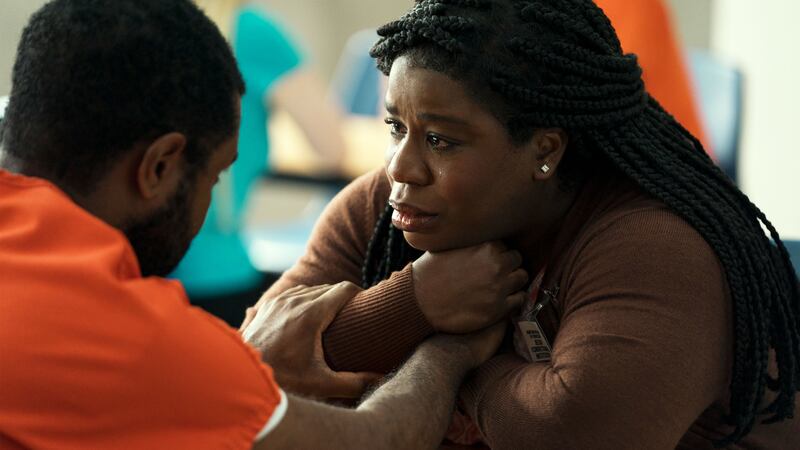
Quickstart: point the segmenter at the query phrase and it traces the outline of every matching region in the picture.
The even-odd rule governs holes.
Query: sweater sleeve
[[[668,212],[651,210],[626,216],[592,236],[568,261],[562,279],[561,322],[554,341],[551,362],[528,363],[515,355],[498,355],[479,368],[462,388],[462,399],[490,447],[496,450],[534,447],[542,449],[673,449],[698,416],[723,393],[727,385],[731,354],[730,309],[722,269],[712,250],[688,224]]]
[[[323,336],[323,345],[328,363],[335,370],[389,372],[399,365],[421,341],[434,332],[421,310],[415,298],[410,264],[401,271],[393,273],[390,278],[371,288],[361,291],[342,310]],[[377,220],[388,198],[389,188],[382,170],[377,170],[354,181],[333,199],[320,218],[312,234],[305,255],[267,291],[264,298],[272,298],[293,286],[329,284],[347,281],[361,285],[361,267]]]

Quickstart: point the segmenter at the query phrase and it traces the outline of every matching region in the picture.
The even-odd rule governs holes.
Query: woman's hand
[[[525,297],[523,289],[528,280],[528,274],[521,268],[522,258],[518,252],[507,249],[501,242],[490,242],[471,247],[436,253],[426,253],[414,262],[412,268],[415,294],[422,312],[437,331],[456,334],[468,333],[485,328],[499,321],[521,305]]]

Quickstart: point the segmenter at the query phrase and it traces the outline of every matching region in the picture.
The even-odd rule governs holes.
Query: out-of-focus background
[[[667,0],[700,109],[706,119],[705,130],[717,154],[746,193],[763,209],[785,238],[800,240],[800,145],[797,138],[800,98],[800,57],[797,48],[800,43],[800,2],[793,0],[773,0],[758,2],[743,0]],[[248,209],[243,227],[245,248],[253,264],[259,271],[277,274],[290,265],[303,250],[308,231],[322,208],[341,185],[349,179],[381,164],[389,130],[380,122],[379,99],[353,94],[354,85],[369,83],[372,91],[380,87],[381,79],[360,80],[364,52],[376,37],[368,31],[403,14],[414,2],[410,0],[259,0],[252,2],[279,24],[300,54],[304,67],[310,67],[314,74],[342,112],[341,137],[344,157],[334,174],[320,162],[325,153],[343,155],[333,149],[312,151],[314,137],[303,130],[304,111],[269,111],[269,173],[303,175],[298,179],[288,177],[272,179],[270,189],[259,189],[246,200],[265,207]],[[46,1],[42,0],[4,0],[0,20],[0,101],[10,93],[12,64],[20,33],[28,17]],[[346,113],[372,111],[372,116]],[[281,95],[274,94],[275,103],[281,103]],[[297,84],[305,93],[316,92]]]
[[[345,42],[350,35],[359,30],[378,26],[400,15],[413,4],[413,0],[259,0],[251,3],[258,4],[281,19],[294,36],[316,61],[321,73],[327,78],[331,78]],[[7,95],[10,89],[10,75],[15,51],[21,31],[30,14],[47,2],[43,0],[3,0],[3,12],[0,16],[0,95]],[[712,6],[717,3],[750,3],[743,0],[670,0],[681,35],[688,46],[706,48],[710,47],[712,18]],[[784,8],[794,4],[791,0],[771,0],[767,3],[785,4],[785,7],[775,8],[773,14],[781,16]],[[753,29],[754,36],[760,34]],[[798,7],[792,6],[797,13]]]
[[[744,73],[745,83],[739,168],[741,187],[768,215],[785,235],[800,239],[800,208],[796,197],[800,194],[800,145],[797,138],[800,98],[800,85],[797,81],[800,71],[800,24],[795,22],[800,15],[800,2],[792,0],[772,0],[761,2],[742,0],[669,0],[679,33],[687,48],[707,49],[736,65]],[[316,62],[321,74],[328,79],[332,76],[346,39],[358,30],[374,27],[396,17],[409,7],[411,0],[259,0],[260,4],[283,20],[300,44]],[[20,32],[30,14],[44,4],[44,0],[4,0],[0,22],[0,97],[10,92],[10,73]]]

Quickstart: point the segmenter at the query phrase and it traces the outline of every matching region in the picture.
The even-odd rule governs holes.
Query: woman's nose
[[[420,150],[414,143],[410,136],[406,136],[406,138],[388,151],[387,156],[387,172],[389,176],[394,182],[414,185],[426,185],[430,183],[431,179],[431,174],[425,157],[424,150]]]

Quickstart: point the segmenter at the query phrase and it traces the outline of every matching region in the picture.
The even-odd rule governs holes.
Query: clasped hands
[[[414,291],[421,311],[437,332],[447,335],[446,344],[467,346],[475,367],[493,355],[504,334],[496,330],[505,323],[504,319],[521,305],[525,297],[523,289],[528,280],[527,274],[521,267],[522,259],[519,253],[498,242],[490,242],[471,247],[434,253],[426,253],[412,263]],[[297,286],[271,299],[262,298],[254,308],[249,308],[240,332],[245,340],[262,352],[262,357],[273,369],[278,384],[288,391],[319,399],[336,399],[359,398],[369,385],[381,378],[383,374],[364,372],[338,372],[331,370],[325,361],[321,336],[345,304],[362,290],[348,281],[333,285]]]

